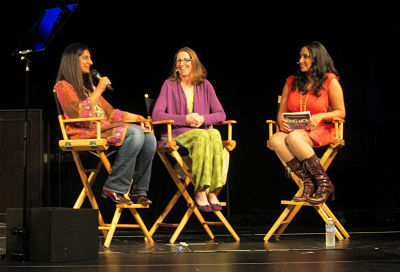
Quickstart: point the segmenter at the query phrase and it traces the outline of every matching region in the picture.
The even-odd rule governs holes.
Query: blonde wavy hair
[[[177,51],[174,57],[174,62],[169,79],[170,79],[175,82],[179,82],[180,80],[179,72],[177,70],[176,63],[177,59],[177,55],[181,52],[187,52],[189,55],[192,61],[192,65],[191,76],[192,84],[197,85],[203,82],[207,75],[207,71],[205,67],[203,66],[194,50],[188,47],[183,47]]]

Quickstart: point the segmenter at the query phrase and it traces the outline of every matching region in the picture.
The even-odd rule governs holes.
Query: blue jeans
[[[141,128],[133,125],[130,125],[127,130],[125,138],[117,153],[116,158],[113,164],[111,173],[106,180],[103,188],[116,193],[123,194],[127,193],[131,189],[131,195],[140,195],[147,196],[151,175],[152,163],[156,149],[156,139],[153,133],[144,133]],[[133,178],[133,183],[131,188],[131,182]]]

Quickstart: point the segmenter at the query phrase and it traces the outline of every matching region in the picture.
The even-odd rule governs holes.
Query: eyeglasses
[[[180,60],[176,60],[176,64],[178,65],[183,62],[183,64],[187,64],[189,62],[193,60],[191,59],[184,59]]]

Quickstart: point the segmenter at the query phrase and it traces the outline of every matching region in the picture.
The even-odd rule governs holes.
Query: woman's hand
[[[280,131],[287,133],[290,133],[292,131],[286,121],[283,117],[283,114],[282,117],[281,115],[279,119],[278,117],[278,124]]]
[[[320,114],[315,114],[310,117],[310,119],[309,123],[307,127],[308,130],[311,130],[319,124],[323,119],[324,115],[323,113],[318,113]]]
[[[143,117],[143,116],[127,112],[125,116],[125,120],[130,120],[145,119],[147,119]],[[143,122],[144,129],[145,127],[146,129],[147,130],[151,130],[151,126],[150,122],[146,121],[147,122]]]
[[[203,125],[204,123],[204,116],[200,115],[197,113],[191,113],[186,116],[186,121],[189,126],[194,127],[199,127]]]
[[[111,85],[111,82],[108,77],[101,77],[99,80],[98,84],[96,88],[96,90],[98,90],[102,93],[104,92],[107,86],[107,85]]]

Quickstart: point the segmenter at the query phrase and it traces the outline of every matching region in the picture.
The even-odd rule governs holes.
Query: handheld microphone
[[[96,69],[92,69],[90,72],[91,75],[94,79],[99,80],[103,77],[101,75]],[[107,90],[112,91],[114,91],[113,87],[109,84],[106,86]]]

